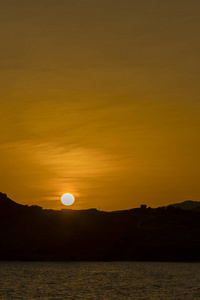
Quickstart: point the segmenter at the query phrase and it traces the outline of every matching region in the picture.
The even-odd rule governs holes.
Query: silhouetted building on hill
[[[145,210],[147,209],[147,205],[142,205],[141,204],[140,209]]]

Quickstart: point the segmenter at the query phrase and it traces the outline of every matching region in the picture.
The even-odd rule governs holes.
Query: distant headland
[[[143,205],[139,208],[134,208],[129,210],[108,212],[100,211],[96,209],[80,210],[63,209],[59,211],[45,209],[36,205],[31,206],[19,204],[8,198],[6,194],[0,193],[0,260],[24,260],[33,261],[37,260],[41,261],[45,260],[64,261],[117,261],[121,260],[136,261],[200,261],[200,202],[194,201],[185,201],[181,203],[172,204],[166,207],[150,208]]]

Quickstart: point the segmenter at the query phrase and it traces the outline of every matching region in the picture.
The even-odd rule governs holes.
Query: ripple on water
[[[15,300],[22,299],[40,299],[44,300],[55,299],[113,299],[195,299],[200,299],[200,293],[199,283],[200,279],[200,263],[163,263],[141,262],[0,262],[0,299],[6,300],[15,299]]]

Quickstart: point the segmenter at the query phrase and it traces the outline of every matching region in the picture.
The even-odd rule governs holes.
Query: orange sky
[[[105,210],[127,209],[144,204],[155,207],[186,200],[200,200],[200,143],[199,56],[200,2],[193,0],[144,1],[124,0],[48,0],[2,0],[0,7],[0,34],[1,38],[0,57],[0,103],[1,107],[0,130],[0,190],[17,202],[30,205],[35,204],[48,208],[61,209],[60,196],[64,193],[73,193],[76,199],[73,209],[98,208]]]

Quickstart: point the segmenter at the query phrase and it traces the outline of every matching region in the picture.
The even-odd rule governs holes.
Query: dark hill
[[[95,209],[85,210],[79,211],[67,210],[56,211],[52,210],[45,210],[38,206],[28,206],[20,205],[11,200],[4,194],[0,194],[0,260],[64,260],[68,261],[73,260],[137,260],[160,261],[200,261],[200,213],[171,207],[165,208],[150,209],[145,207],[123,211],[107,212],[102,212]]]
[[[0,192],[0,208],[13,208],[22,207],[24,206],[15,202],[9,198],[8,198],[6,194]]]
[[[169,206],[176,207],[180,207],[182,209],[187,210],[191,210],[195,209],[200,208],[200,202],[198,201],[186,200],[188,201],[180,202],[182,203],[177,203],[169,205]]]

